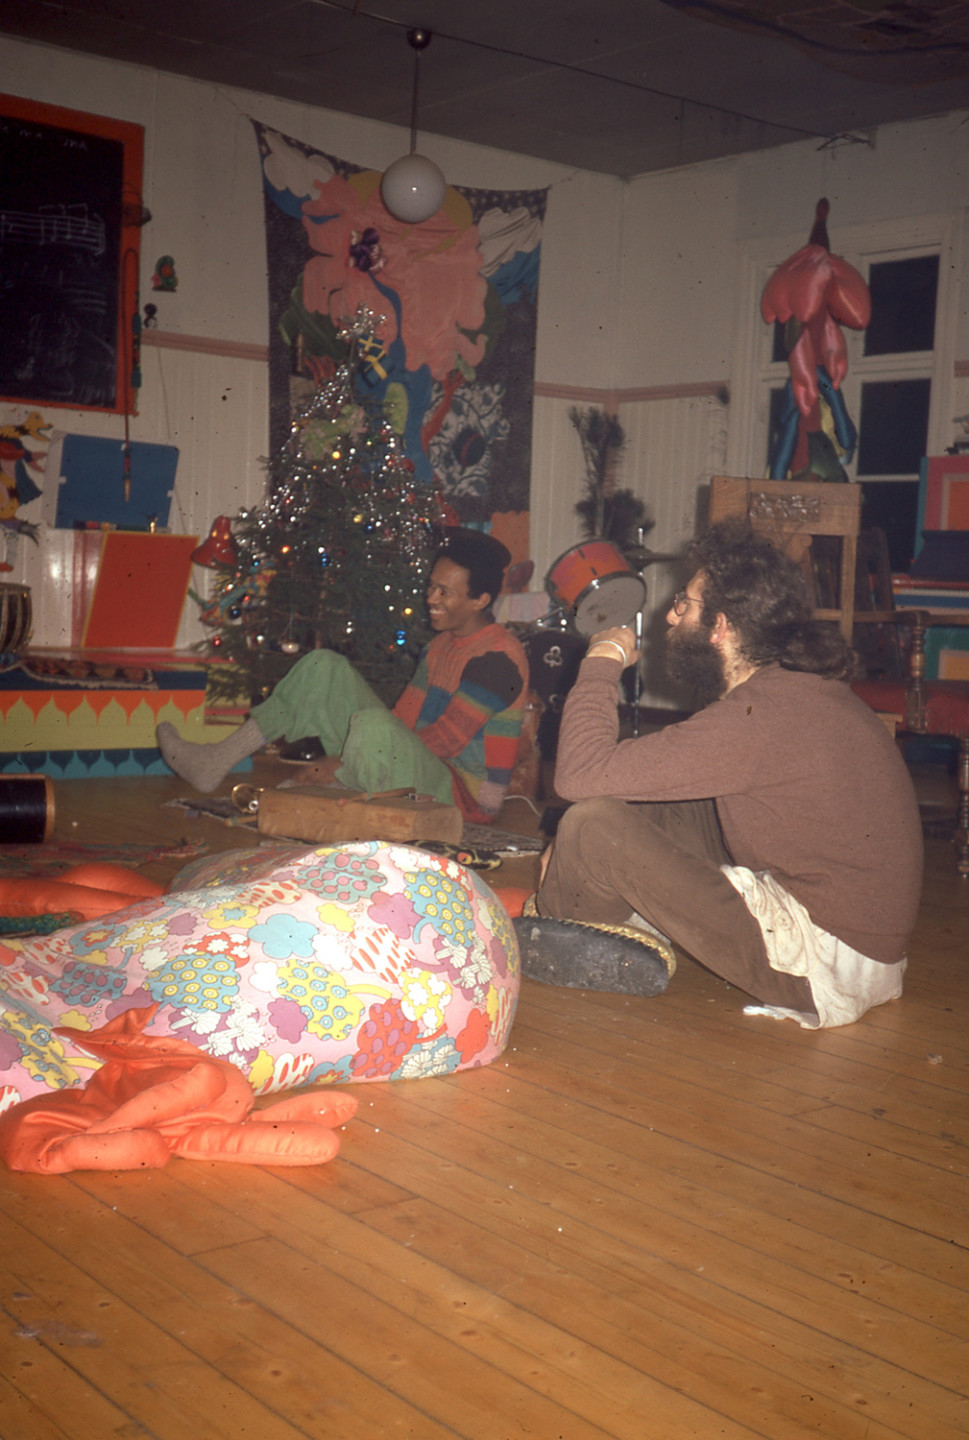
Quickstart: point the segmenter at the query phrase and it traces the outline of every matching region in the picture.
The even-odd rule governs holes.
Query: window
[[[870,266],[868,280],[872,301],[872,318],[864,334],[864,355],[869,356],[934,349],[936,303],[938,286],[939,256],[933,254],[909,259],[874,263]]]
[[[857,420],[859,436],[855,473],[864,490],[862,521],[865,528],[878,527],[886,533],[892,570],[907,570],[918,547],[917,523],[919,466],[928,449],[928,443],[939,268],[938,253],[870,263],[867,276],[872,298],[872,319],[861,337],[860,355],[849,355],[850,371],[859,390]]]

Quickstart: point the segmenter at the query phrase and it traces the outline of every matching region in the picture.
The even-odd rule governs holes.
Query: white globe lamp
[[[381,197],[386,208],[394,217],[407,223],[420,223],[427,220],[440,209],[446,195],[447,183],[439,167],[416,150],[420,53],[430,44],[431,32],[420,27],[407,30],[407,39],[415,54],[411,117],[411,142],[410,153],[393,162],[383,174],[381,182]]]
[[[432,161],[419,153],[413,152],[393,162],[384,173],[381,182],[381,197],[386,208],[397,219],[411,223],[420,223],[427,220],[441,208],[448,187],[440,168]]]

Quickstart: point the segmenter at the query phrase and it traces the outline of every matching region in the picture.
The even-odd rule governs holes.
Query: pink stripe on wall
[[[729,398],[729,387],[724,381],[708,381],[658,386],[619,388],[612,389],[561,385],[545,382],[536,382],[534,392],[536,396],[599,404],[610,414],[623,404],[701,397],[713,397],[725,403]]]

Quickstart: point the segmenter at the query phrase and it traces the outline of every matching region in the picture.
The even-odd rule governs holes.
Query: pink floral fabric
[[[371,272],[346,265],[353,237],[372,228],[380,234],[380,280],[400,298],[400,321],[392,306],[377,325],[376,334],[387,350],[400,335],[406,348],[408,369],[416,371],[426,364],[434,379],[443,380],[454,369],[456,358],[469,368],[479,365],[485,353],[485,337],[469,338],[484,326],[486,282],[482,275],[477,226],[456,226],[443,209],[419,227],[396,219],[383,207],[378,188],[364,198],[351,183],[338,176],[316,185],[317,197],[303,205],[303,227],[315,255],[308,260],[303,273],[303,304],[339,324],[344,316],[352,316],[360,304],[373,308],[376,296]]]
[[[513,927],[500,901],[474,873],[450,860],[404,846],[365,842],[328,847],[263,847],[196,861],[180,873],[170,893],[58,933],[0,944],[0,1111],[35,1094],[84,1083],[100,1063],[52,1032],[55,1025],[90,1031],[130,1008],[159,1004],[150,1033],[174,1035],[238,1066],[259,1094],[305,1085],[440,1075],[493,1062],[507,1044],[519,992],[519,958]]]

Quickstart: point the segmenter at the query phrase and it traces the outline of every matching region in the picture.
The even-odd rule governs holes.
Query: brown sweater
[[[586,659],[564,709],[555,776],[556,791],[566,800],[611,796],[636,802],[714,798],[726,844],[735,864],[769,873],[806,907],[815,924],[872,959],[891,964],[902,958],[917,914],[922,878],[922,835],[916,800],[908,772],[885,725],[844,683],[771,665],[763,668],[722,699],[680,723],[635,739],[617,741],[618,660]]]

